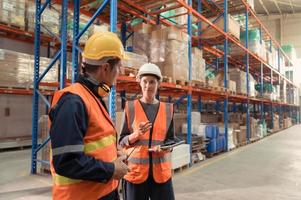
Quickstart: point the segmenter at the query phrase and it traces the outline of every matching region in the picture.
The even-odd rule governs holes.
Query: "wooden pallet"
[[[205,160],[206,159],[202,160],[197,159],[193,160],[192,159],[192,164],[196,164],[201,162]]]
[[[247,141],[243,142],[239,144],[236,145],[236,147],[241,147],[247,145]]]
[[[238,92],[237,95],[246,96],[247,96],[247,94]]]
[[[171,77],[165,76],[163,76],[162,81],[162,82],[171,83],[173,82]]]
[[[26,28],[19,25],[5,22],[1,21],[0,20],[0,24],[14,29],[23,30],[24,32],[25,29]]]
[[[229,151],[232,151],[236,149],[238,147],[234,147],[234,148],[229,149]]]
[[[206,152],[205,156],[206,154],[206,158],[211,158],[215,156],[217,156],[225,152],[226,151],[221,150],[223,151],[213,152],[215,153],[210,153]]]
[[[172,170],[172,174],[179,173],[183,171],[184,170],[189,168],[189,164],[187,164],[185,165],[180,167]]]
[[[251,138],[250,141],[250,143],[252,143],[256,142],[260,140],[260,138]]]
[[[177,85],[188,86],[189,82],[186,80],[175,80],[175,82]]]
[[[204,82],[200,81],[192,80],[191,82],[191,86],[196,87],[205,87],[206,85]]]
[[[132,77],[136,77],[136,75],[138,71],[136,68],[126,67],[122,67],[121,70],[121,74],[127,76]]]
[[[236,91],[234,91],[228,90],[229,94],[234,95],[236,95]]]

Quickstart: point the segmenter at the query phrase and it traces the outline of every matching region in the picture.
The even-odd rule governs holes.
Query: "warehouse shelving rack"
[[[56,61],[60,60],[60,71],[59,82],[53,85],[63,88],[66,84],[66,75],[67,49],[68,45],[67,36],[67,15],[68,9],[72,9],[73,13],[73,28],[74,26],[72,49],[72,78],[71,83],[75,81],[78,74],[78,56],[81,50],[78,46],[79,44],[79,39],[93,22],[97,18],[110,23],[110,31],[116,32],[119,27],[121,30],[121,34],[124,45],[127,39],[131,37],[132,33],[131,29],[127,27],[127,22],[134,18],[140,18],[146,22],[154,25],[159,23],[166,26],[174,25],[170,19],[176,16],[166,18],[161,15],[163,12],[172,10],[176,8],[185,8],[186,12],[177,16],[187,16],[187,23],[183,26],[190,37],[188,44],[189,82],[191,81],[192,71],[192,57],[191,50],[192,46],[197,46],[204,51],[206,62],[212,64],[217,64],[217,68],[227,72],[229,65],[238,65],[247,72],[246,79],[249,79],[249,73],[255,74],[261,83],[266,82],[275,83],[286,82],[289,88],[297,88],[294,84],[283,76],[278,70],[273,68],[258,56],[248,49],[248,36],[244,45],[228,33],[228,26],[227,17],[228,13],[241,13],[245,14],[245,29],[247,30],[251,27],[259,26],[261,31],[261,37],[267,39],[278,48],[278,54],[283,54],[288,62],[291,62],[282,51],[279,44],[272,37],[245,0],[215,1],[207,1],[201,0],[197,1],[169,0],[156,1],[144,0],[119,0],[104,0],[102,4],[99,8],[84,8],[93,0],[84,0],[86,1],[74,0],[71,2],[67,0],[46,0],[43,5],[40,0],[36,0],[36,4],[35,45],[35,62],[34,85],[33,91],[12,89],[0,89],[0,93],[21,94],[29,94],[33,93],[32,152],[31,173],[36,173],[37,169],[37,162],[46,162],[37,159],[37,154],[45,145],[49,140],[49,138],[41,144],[37,144],[38,130],[38,103],[40,97],[48,107],[50,104],[44,95],[52,95],[52,91],[43,95],[39,89],[42,80],[48,71]],[[159,92],[160,96],[164,96],[169,97],[167,101],[178,103],[185,101],[187,105],[187,120],[188,128],[187,141],[191,145],[191,120],[192,102],[197,102],[198,109],[201,113],[204,102],[210,100],[219,102],[219,110],[222,101],[223,107],[226,139],[227,138],[228,122],[228,106],[230,102],[235,105],[233,111],[237,110],[236,104],[244,105],[248,108],[252,103],[254,111],[259,111],[262,120],[265,116],[264,111],[269,111],[272,116],[275,111],[279,112],[284,111],[286,115],[291,116],[293,112],[300,115],[299,106],[290,103],[276,102],[262,98],[251,98],[249,95],[249,83],[247,86],[247,96],[232,94],[228,90],[220,91],[216,91],[203,87],[193,87],[189,84],[185,86],[162,82]],[[52,62],[44,72],[40,74],[39,67],[40,44],[54,41],[54,39],[41,35],[40,30],[41,26],[40,19],[44,9],[53,3],[60,4],[62,8],[61,19],[62,24],[61,29],[60,45],[56,45],[59,49]],[[112,119],[115,120],[115,113],[116,105],[115,98],[118,92],[121,97],[125,97],[127,92],[136,94],[140,89],[135,79],[127,76],[119,76],[116,88],[110,95],[110,104],[109,108]],[[220,38],[208,42],[201,39],[201,30],[204,25],[209,25],[222,35]],[[230,43],[239,46],[246,56],[237,58],[231,55],[228,48]],[[80,13],[92,17],[84,30],[79,31],[79,17]],[[224,26],[222,30],[209,21],[208,17],[223,17],[224,22]],[[246,108],[247,114],[247,128],[248,130],[247,139],[249,142],[250,136],[250,110]],[[13,32],[17,35],[23,35],[20,31],[11,29],[1,25],[0,30],[4,30],[8,33]],[[224,73],[224,87],[228,89],[228,78],[226,73]],[[223,50],[215,49],[212,44],[223,44]],[[198,28],[195,34],[191,24],[196,24]],[[29,40],[33,38],[33,35],[28,35]],[[261,96],[264,90],[261,86]],[[250,22],[249,18],[256,19]],[[208,12],[213,10],[217,12]],[[193,21],[194,18],[198,20]]]
[[[130,15],[128,18],[135,16],[144,20],[149,23],[154,24],[160,23],[168,26],[173,25],[166,19],[161,17],[160,13],[176,8],[183,7],[187,9],[187,33],[190,35],[188,45],[189,81],[191,81],[192,71],[192,62],[191,51],[192,45],[196,42],[206,51],[223,59],[223,65],[224,71],[228,71],[228,60],[232,63],[244,64],[247,72],[247,81],[249,77],[249,66],[254,63],[250,63],[250,56],[255,60],[260,63],[260,80],[262,84],[264,78],[273,82],[273,73],[277,74],[280,81],[280,77],[289,84],[294,87],[294,85],[264,61],[248,49],[248,37],[245,45],[241,44],[228,33],[227,21],[228,7],[228,1],[223,1],[223,17],[225,21],[224,30],[219,29],[200,13],[202,12],[202,3],[206,6],[205,1],[198,1],[198,11],[193,9],[192,0],[188,0],[188,3],[180,0],[173,1],[179,5],[167,6],[170,1],[155,2],[156,6],[165,6],[160,12],[160,10],[153,14],[147,10],[147,6],[152,5],[150,1],[137,1],[121,0],[117,6],[117,1],[111,0],[110,3],[109,17],[112,31],[116,32],[117,22],[118,18],[117,13],[117,8]],[[162,83],[160,90],[160,96],[168,96],[170,101],[174,98],[178,98],[175,102],[177,103],[185,99],[187,103],[187,118],[188,130],[187,141],[191,145],[191,121],[192,101],[198,101],[199,111],[202,109],[202,101],[207,99],[219,101],[223,100],[224,104],[223,113],[224,111],[225,133],[227,138],[228,120],[228,101],[235,102],[245,103],[248,108],[250,103],[261,105],[261,116],[263,119],[263,104],[267,105],[283,107],[291,111],[296,105],[287,104],[279,102],[272,102],[266,99],[251,98],[248,96],[233,95],[226,91],[212,91],[205,88],[198,88],[190,86],[180,86],[170,83]],[[209,46],[203,45],[200,41],[198,37],[192,36],[192,16],[194,16],[202,21],[197,22],[200,30],[203,21],[207,23],[223,35],[224,43],[224,50],[223,52]],[[79,0],[75,0],[72,6],[74,10],[74,37],[72,55],[73,70],[72,81],[73,83],[77,77],[78,61],[78,41],[80,37],[97,16],[103,11],[108,13],[108,11],[104,11],[105,6],[109,1],[104,1],[102,6],[98,8],[88,25],[83,31],[79,32],[78,27],[80,4]],[[139,87],[133,78],[125,76],[119,76],[117,86],[117,92],[121,93],[120,97],[125,97],[125,92],[132,93],[139,91]],[[230,56],[228,50],[229,42],[237,44],[247,55],[242,62]],[[265,27],[260,22],[253,11],[244,0],[239,1],[244,5],[246,16],[246,30],[248,30],[249,24],[248,19],[250,14],[255,18],[268,36],[270,36]],[[115,119],[115,90],[110,96],[110,114],[113,120]],[[126,24],[122,23],[122,34],[123,43],[126,44],[126,40],[131,34],[127,35]],[[249,120],[250,114],[249,109],[247,109],[248,132],[247,136],[249,141],[250,135]],[[39,150],[44,144],[37,146],[33,144],[33,155]],[[32,173],[36,173],[36,161],[34,156],[33,156]],[[227,89],[228,80],[227,73],[224,73],[224,85]],[[61,3],[63,8],[67,8],[67,1],[56,2]],[[264,77],[264,73],[268,72],[270,70],[271,76]],[[61,82],[60,87],[64,87],[64,78],[61,78]],[[33,131],[33,138],[36,142],[37,133]],[[270,37],[272,42],[279,46],[274,40]],[[247,87],[247,93],[249,93],[249,84]],[[64,25],[61,30],[64,30]],[[64,38],[64,33],[61,37]],[[127,17],[126,14],[123,19]],[[261,87],[261,94],[263,90]]]

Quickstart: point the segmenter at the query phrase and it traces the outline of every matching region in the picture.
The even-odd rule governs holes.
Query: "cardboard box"
[[[238,144],[240,144],[246,142],[247,132],[247,127],[245,126],[240,126],[240,132],[238,132],[237,139]]]
[[[231,80],[229,80],[229,90],[233,92],[236,92],[236,82]]]
[[[233,17],[229,14],[228,15],[228,32],[238,39],[239,41],[240,37],[240,27],[239,23],[235,21]],[[212,27],[210,25],[207,29],[207,25],[208,24],[204,23],[204,27],[202,30],[201,38],[206,39],[215,38],[221,35],[219,32]],[[225,18],[221,17],[213,23],[221,29],[224,30],[224,19]],[[209,21],[213,22],[216,18],[216,17],[214,18],[210,18]]]
[[[177,80],[188,80],[188,45],[176,40],[168,40],[167,43],[166,49],[167,51],[165,56],[165,60],[163,72],[163,75],[170,77],[171,77],[174,82]]]

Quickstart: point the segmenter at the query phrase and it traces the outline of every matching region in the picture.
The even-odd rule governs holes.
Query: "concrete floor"
[[[209,200],[251,200],[255,199],[274,200],[301,200],[301,125],[299,125],[273,135],[251,145],[246,146],[200,163],[189,169],[175,175],[173,179],[175,192],[177,200],[200,200],[204,199]],[[29,175],[30,157],[30,150],[24,150],[22,151],[4,152],[0,153],[0,200],[17,200],[42,200],[51,199],[51,180],[50,176],[40,175]]]
[[[251,145],[246,146],[222,155],[213,159],[210,159],[178,175],[174,179],[174,186],[176,193],[176,199],[181,200],[194,200],[198,199],[215,200],[252,200],[256,199],[271,200],[301,200],[301,125],[298,125],[273,135]]]

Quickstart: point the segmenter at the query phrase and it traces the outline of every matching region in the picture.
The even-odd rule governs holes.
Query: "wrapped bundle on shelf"
[[[236,91],[237,93],[246,94],[246,72],[242,71],[238,69],[230,69],[229,71],[229,75],[230,79],[236,82]]]
[[[249,96],[252,97],[256,97],[257,95],[257,93],[255,89],[256,82],[252,75],[249,75]]]
[[[132,27],[133,31],[134,31],[133,38],[133,51],[138,54],[141,55],[147,56],[149,58],[150,44],[150,40],[151,36],[150,35],[152,31],[153,27],[152,25],[144,23],[140,23]],[[152,62],[151,59],[150,62]],[[156,47],[151,47],[154,48]]]
[[[280,101],[280,85],[276,85],[274,86],[275,90],[274,92],[275,98],[275,100]]]
[[[192,51],[192,80],[200,81],[205,82],[205,61],[202,57],[202,52],[201,50],[197,48],[193,48]]]
[[[124,67],[128,67],[138,69],[144,64],[148,62],[148,59],[146,55],[140,55],[136,53],[130,52],[125,52],[126,55],[128,59],[126,60],[122,60],[122,66]]]
[[[94,25],[91,25],[88,29],[88,30],[84,32],[84,33],[80,38],[79,43],[81,44],[85,44],[88,39],[94,32]],[[73,40],[73,20],[70,20],[68,23],[67,28],[68,34],[68,36],[72,42]],[[80,23],[79,24],[79,31],[83,30],[86,25],[88,21],[89,20],[81,20],[84,22]]]
[[[210,86],[217,87],[224,87],[224,72],[219,72],[212,80],[211,84],[209,84]],[[232,80],[228,80],[228,89],[233,92],[236,92],[236,82]]]
[[[236,92],[236,82],[231,80],[229,80],[229,90],[233,92]]]
[[[12,51],[0,49],[0,65],[2,70],[0,72],[0,85],[6,87],[22,87],[29,88],[31,84],[30,78],[33,76],[33,66],[30,66],[30,55],[26,54],[19,53]]]
[[[281,49],[282,47],[282,49],[286,54],[292,61],[296,60],[297,56],[296,55],[296,51],[293,45],[288,44],[286,45],[282,45]],[[288,66],[288,63],[287,64]]]
[[[239,132],[238,132],[237,136],[237,140],[238,144],[242,144],[246,142],[247,132],[247,127],[245,126],[240,126]]]
[[[288,117],[289,118],[285,118],[283,121],[283,125],[284,127],[282,128],[288,128],[292,126],[292,119]]]
[[[280,127],[279,126],[279,115],[275,114],[272,116],[274,117],[273,120],[273,132],[279,131]]]
[[[151,32],[151,34],[149,42],[149,46],[144,47],[147,48],[149,53],[149,58],[150,62],[154,63],[163,62],[165,61],[165,59],[167,47],[166,35],[167,33],[165,29],[159,29]],[[173,48],[172,50],[174,50]]]
[[[236,22],[234,18],[229,14],[227,15],[228,19],[228,32],[232,35],[239,40],[240,38],[240,26],[238,22]],[[202,32],[201,37],[204,39],[209,39],[219,37],[221,34],[212,27],[211,26],[207,27],[208,25],[204,23],[205,24],[203,30],[202,28]],[[224,28],[224,21],[223,17],[219,17],[216,21],[216,18],[210,18],[209,21],[213,22],[216,26],[223,30]]]
[[[273,63],[272,54],[268,49],[266,52],[267,61],[270,66],[272,66]]]
[[[261,57],[262,55],[262,46],[260,40],[260,30],[258,29],[251,29],[253,30],[249,30],[248,34],[248,38],[249,42],[248,47],[251,51]],[[240,38],[243,44],[245,44],[246,38],[246,31],[242,31],[241,33],[241,37]]]
[[[294,102],[292,102],[296,105],[299,105],[299,95],[300,97],[298,88],[295,88],[294,91]]]
[[[0,11],[1,9],[0,16],[0,22],[6,24],[19,28],[24,29],[25,27],[25,0],[0,0]]]
[[[201,123],[218,123],[219,119],[219,115],[218,114],[214,114],[206,113],[207,114],[202,114],[201,121]]]
[[[235,112],[230,112],[228,115],[228,119],[229,123],[235,123],[242,124],[243,122],[243,115],[241,113]]]
[[[271,50],[270,51],[270,46],[267,51],[267,60],[269,65],[275,69],[278,70],[278,53],[274,47],[273,46]]]
[[[278,70],[278,52],[277,51],[273,46],[272,51],[272,67],[277,70]]]
[[[4,87],[21,88],[32,88],[33,81],[34,67],[34,56],[7,50],[0,49],[0,65],[3,70],[0,71],[0,86]],[[58,70],[56,66],[53,66],[50,70],[42,80],[44,82],[57,82]],[[40,60],[40,74],[42,74],[51,61],[50,59],[41,57]]]
[[[51,8],[46,7],[41,17],[41,23],[42,27],[41,28],[41,32],[48,35],[52,35],[59,36],[60,32],[60,15],[56,8],[49,9]],[[27,26],[27,30],[31,32],[34,32],[35,26],[35,13],[36,7],[34,2],[28,1],[28,5],[26,18]],[[50,31],[51,33],[48,32]],[[47,27],[47,31],[46,29]]]
[[[257,129],[257,134],[259,138],[262,138],[266,136],[267,134],[267,126],[265,121],[263,121],[263,122],[258,124]]]
[[[247,0],[247,2],[254,11],[254,0]]]
[[[285,75],[285,60],[282,54],[280,54],[280,71],[279,72],[283,75]]]
[[[167,44],[166,51],[167,49],[164,65],[163,74],[166,76],[171,77],[174,82],[177,80],[188,80],[188,45],[179,41],[175,40],[169,40]]]
[[[267,51],[266,44],[263,40],[261,43],[261,50],[260,57],[265,61],[267,61]]]

